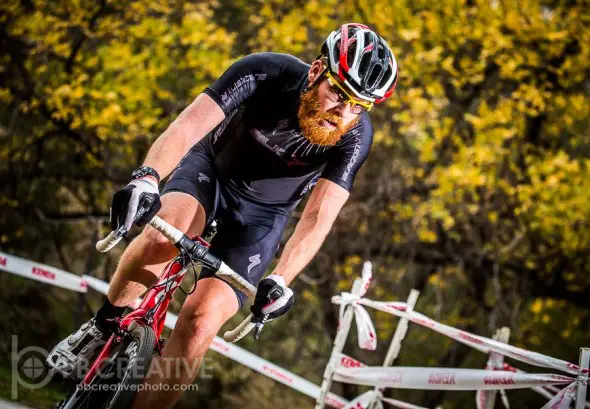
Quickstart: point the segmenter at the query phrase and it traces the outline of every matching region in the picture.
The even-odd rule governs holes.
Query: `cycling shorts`
[[[231,190],[218,177],[212,155],[198,143],[180,162],[165,185],[161,195],[171,192],[183,192],[192,196],[204,207],[208,223],[214,218],[219,222],[216,233],[211,242],[211,253],[222,260],[255,287],[263,277],[267,268],[277,253],[282,235],[289,219],[289,213],[283,209],[260,205],[247,200]],[[248,297],[232,285],[241,308]],[[214,272],[207,268],[203,268],[199,278],[215,277]]]

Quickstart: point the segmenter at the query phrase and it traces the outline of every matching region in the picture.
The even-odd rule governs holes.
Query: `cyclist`
[[[137,224],[143,226],[156,214],[188,234],[200,234],[213,216],[222,222],[211,244],[211,252],[258,287],[252,311],[257,317],[267,313],[273,319],[287,312],[293,304],[293,295],[287,286],[315,255],[348,197],[357,171],[368,155],[372,143],[373,131],[367,111],[390,96],[395,89],[398,73],[395,57],[384,40],[366,25],[345,23],[327,37],[316,60],[309,65],[290,55],[266,52],[249,55],[237,61],[187,107],[150,148],[143,166],[132,174],[132,181],[114,195],[111,206],[111,226],[114,230],[123,225],[130,230],[138,209],[147,197],[152,203]],[[149,225],[126,249],[112,279],[107,299],[91,320],[55,347],[48,358],[48,364],[67,377],[78,375],[82,363],[93,359],[116,325],[114,319],[155,281],[163,266],[176,255],[175,247]],[[176,326],[162,352],[163,356],[189,359],[199,363],[221,326],[241,308],[246,297],[206,269],[201,273],[196,291],[188,297],[180,312]],[[314,188],[294,232],[289,239],[273,272],[266,279],[260,280],[277,251],[282,234],[290,215],[300,200]],[[144,391],[137,395],[134,407],[172,407],[182,392],[171,387],[166,391]],[[149,382],[189,384],[195,376],[184,367],[179,380],[150,378]],[[280,299],[267,305],[267,294],[278,286],[284,291]],[[161,200],[158,185],[160,178],[171,174],[162,191]]]

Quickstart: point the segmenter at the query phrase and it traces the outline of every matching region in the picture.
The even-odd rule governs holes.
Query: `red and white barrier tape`
[[[358,360],[347,355],[343,353],[337,353],[333,355],[334,360],[334,364],[336,368],[340,367],[345,368],[359,368],[366,367],[367,365]]]
[[[358,344],[361,349],[370,350],[375,350],[377,346],[377,340],[375,328],[367,310],[357,302],[361,298],[358,296],[347,292],[343,292],[340,297],[341,302],[339,312],[339,322],[343,321],[345,311],[348,306],[353,307],[354,315],[357,331]]]
[[[343,382],[362,385],[409,389],[432,390],[469,390],[516,389],[547,385],[568,385],[576,382],[575,378],[563,375],[549,374],[521,374],[505,371],[491,371],[475,369],[438,368],[416,367],[366,367],[362,368],[337,368],[334,374],[334,379]]]
[[[551,401],[555,396],[563,391],[563,389],[560,389],[554,386],[549,385],[547,386],[531,388],[536,392],[545,397]],[[502,369],[518,373],[528,373],[524,371],[513,367],[508,364],[504,363]],[[590,409],[590,402],[586,401],[583,406]]]
[[[573,383],[563,389],[556,395],[546,404],[541,409],[566,409],[570,408],[570,406],[576,393],[576,383]]]
[[[568,373],[577,375],[579,370],[578,365],[559,359],[499,342],[492,339],[470,333],[438,322],[420,313],[413,311],[407,313],[405,303],[395,302],[377,302],[364,298],[362,298],[353,302],[363,305],[397,316],[401,318],[405,318],[419,325],[424,326],[480,351],[487,354],[492,351],[532,365],[554,369]],[[337,296],[332,298],[333,303],[340,304],[342,301],[341,297]],[[589,372],[585,369],[585,373]]]
[[[63,288],[74,291],[83,293],[87,293],[87,283],[78,275],[72,274],[54,267],[40,263],[28,260],[12,255],[0,252],[0,269],[8,272],[17,275]]]
[[[371,403],[375,402],[378,406],[372,409],[379,409],[383,407],[380,402],[385,402],[394,407],[402,409],[429,409],[398,400],[383,397],[381,391],[377,390],[372,390],[361,395],[347,405],[346,408],[358,409],[369,408]],[[343,353],[335,354],[334,360],[336,368],[365,368],[367,365]],[[367,399],[369,395],[372,400]]]
[[[382,401],[385,402],[394,407],[402,409],[429,409],[424,407],[411,404],[401,401],[394,399],[382,397]]]

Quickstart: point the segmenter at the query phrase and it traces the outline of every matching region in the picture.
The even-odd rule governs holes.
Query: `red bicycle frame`
[[[163,345],[160,341],[161,334],[163,330],[166,316],[169,304],[175,291],[180,285],[185,275],[187,267],[185,264],[186,257],[179,255],[166,266],[156,284],[149,289],[138,308],[118,320],[120,332],[127,332],[131,324],[135,322],[151,326],[156,336],[156,347],[159,351]],[[82,384],[89,384],[99,370],[101,363],[109,357],[114,347],[121,342],[122,338],[120,334],[114,333],[108,340],[84,378]],[[193,236],[191,240],[197,240],[202,244],[209,248],[209,244],[198,236]],[[146,318],[149,312],[150,316]]]

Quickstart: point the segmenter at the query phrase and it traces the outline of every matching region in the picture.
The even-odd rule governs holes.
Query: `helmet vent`
[[[389,97],[394,90],[398,74],[394,56],[384,39],[368,27],[360,24],[352,23],[342,25],[339,30],[333,31],[327,38],[322,49],[327,51],[328,66],[331,71],[345,81],[357,97],[378,103]]]

